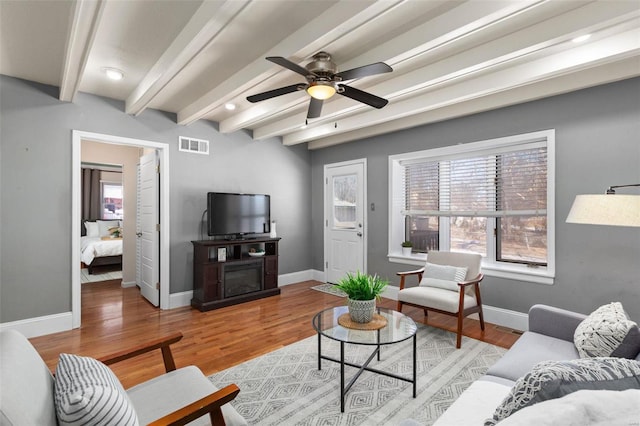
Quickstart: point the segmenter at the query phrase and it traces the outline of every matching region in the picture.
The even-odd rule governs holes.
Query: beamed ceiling
[[[22,1],[0,0],[0,73],[60,87],[60,101],[72,102],[79,91],[124,101],[126,114],[138,115],[150,108],[176,113],[176,123],[187,126],[200,119],[216,122],[222,134],[248,129],[255,140],[280,136],[284,145],[307,144],[312,150],[370,136],[558,94],[640,75],[640,1],[498,0],[441,1],[421,0],[343,0],[258,0],[198,1],[182,0]],[[305,123],[310,98],[305,91],[298,91],[257,103],[247,102],[246,96],[305,81],[303,76],[264,59],[268,56],[281,56],[304,67],[319,50],[329,52],[340,71],[382,61],[394,68],[393,72],[348,81],[350,86],[390,100],[385,108],[376,109],[339,94],[324,102],[321,116]],[[104,70],[107,66],[123,70],[124,78],[118,82],[106,79]],[[572,39],[590,33],[590,39],[577,44]],[[234,111],[225,109],[227,102],[237,105]]]

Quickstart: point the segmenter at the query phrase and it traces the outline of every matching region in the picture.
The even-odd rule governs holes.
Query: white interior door
[[[358,271],[366,274],[366,224],[365,220],[366,190],[366,158],[354,161],[329,165],[325,165],[325,232],[324,243],[326,282],[335,283],[345,276],[347,272],[354,273]]]
[[[159,290],[160,286],[159,279],[159,217],[158,213],[159,201],[159,179],[157,154],[155,151],[140,158],[139,200],[139,213],[138,217],[139,225],[137,232],[140,250],[138,263],[140,269],[139,273],[141,294],[154,306],[159,306]]]

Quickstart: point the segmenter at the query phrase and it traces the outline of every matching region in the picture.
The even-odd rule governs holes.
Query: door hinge
[[[160,232],[160,224],[156,224],[156,231],[159,232]]]
[[[160,289],[160,285],[158,281],[156,284],[156,290],[159,290]]]
[[[328,220],[327,218],[325,225],[327,228],[328,226]]]
[[[159,174],[160,174],[160,167],[158,164],[156,167],[156,173]]]
[[[325,268],[328,269],[328,262],[325,262]]]

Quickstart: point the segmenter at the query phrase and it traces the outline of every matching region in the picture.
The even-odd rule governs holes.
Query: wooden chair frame
[[[204,397],[151,423],[152,426],[169,425],[184,425],[204,415],[209,414],[212,425],[225,425],[221,407],[235,398],[238,394],[240,390],[237,385],[231,384],[223,388]],[[144,343],[138,346],[118,352],[99,358],[100,361],[107,365],[113,364],[159,349],[162,354],[166,372],[175,371],[176,367],[171,350],[170,345],[179,341],[183,338],[182,333],[177,332],[170,335]]]
[[[464,317],[478,312],[480,322],[481,330],[485,331],[485,325],[483,315],[479,283],[483,280],[484,276],[481,272],[477,277],[471,280],[458,283],[459,289],[459,300],[458,311],[454,313],[407,302],[398,301],[397,306],[397,310],[401,313],[403,304],[423,309],[426,318],[429,310],[445,315],[457,317],[457,332],[456,349],[461,347],[462,328]],[[405,289],[405,277],[417,276],[418,283],[422,280],[422,276],[426,267],[422,267],[421,269],[397,273],[400,279],[399,291]],[[464,309],[464,297],[466,288],[472,285],[475,294],[477,305]]]

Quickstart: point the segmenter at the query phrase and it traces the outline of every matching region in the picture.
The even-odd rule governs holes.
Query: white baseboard
[[[169,309],[172,309],[191,305],[191,300],[193,297],[193,291],[184,291],[184,292],[169,294]]]
[[[300,271],[286,274],[282,274],[278,276],[278,287],[280,287],[313,279],[313,270],[309,269],[309,270]]]
[[[484,320],[489,323],[522,331],[526,331],[528,328],[528,314],[510,310],[484,305],[483,306]],[[383,292],[383,297],[384,297],[394,300],[398,300],[399,287],[388,285]],[[478,319],[477,314],[475,314],[469,317]]]
[[[5,323],[0,324],[0,330],[13,329],[17,330],[28,338],[36,337],[64,331],[72,330],[72,312],[66,312],[45,316],[32,318]]]
[[[528,314],[510,310],[484,305],[483,306],[483,310],[485,321],[494,324],[514,329],[515,330],[524,331],[528,330]]]
[[[134,281],[126,282],[122,281],[121,283],[121,287],[124,288],[128,288],[137,286],[137,283]]]

